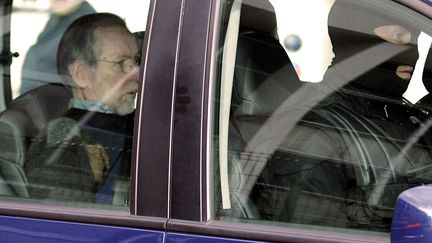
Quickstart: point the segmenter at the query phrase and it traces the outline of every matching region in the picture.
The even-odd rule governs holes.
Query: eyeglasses
[[[134,56],[136,57],[123,59],[119,61],[100,60],[96,60],[99,62],[103,62],[112,63],[118,65],[119,65],[123,72],[128,73],[137,65],[139,66],[140,64],[141,58],[138,56]]]

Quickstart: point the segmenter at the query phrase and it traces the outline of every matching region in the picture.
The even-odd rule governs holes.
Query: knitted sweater
[[[116,166],[115,177],[109,180],[114,180],[118,177],[128,178],[130,167],[130,156],[131,136],[133,121],[133,115],[123,116],[86,111],[73,108],[63,117],[49,123],[46,129],[38,135],[30,147],[26,156],[25,170],[29,183],[29,192],[31,197],[38,199],[94,202],[98,190],[104,186],[108,174]],[[117,141],[116,145],[111,141]],[[106,204],[112,201],[106,200]]]

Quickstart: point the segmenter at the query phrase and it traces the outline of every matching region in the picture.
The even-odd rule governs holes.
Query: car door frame
[[[211,179],[212,139],[212,119],[214,119],[214,113],[212,102],[216,99],[214,95],[215,70],[217,60],[220,22],[221,6],[222,0],[189,0],[184,7],[184,19],[182,28],[181,45],[178,60],[178,68],[175,90],[182,91],[176,93],[176,106],[182,109],[174,109],[173,152],[170,167],[171,186],[170,190],[171,200],[170,198],[171,212],[167,226],[169,239],[171,233],[215,236],[229,238],[284,242],[389,242],[389,237],[377,236],[373,234],[369,235],[272,226],[213,220],[211,213],[211,191],[212,183]],[[401,0],[391,0],[414,10],[432,19],[432,7],[421,1]],[[203,23],[208,24],[205,29]],[[190,94],[185,96],[184,92]]]

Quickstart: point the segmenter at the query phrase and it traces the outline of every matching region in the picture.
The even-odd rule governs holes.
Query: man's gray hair
[[[69,65],[78,60],[82,60],[92,67],[96,62],[96,57],[94,51],[94,46],[96,41],[94,33],[97,28],[112,27],[116,27],[123,28],[129,32],[123,19],[113,14],[107,13],[95,13],[93,14],[85,15],[75,20],[68,28],[65,32],[59,44],[57,55],[57,72],[65,83],[68,86],[73,84],[69,70]]]

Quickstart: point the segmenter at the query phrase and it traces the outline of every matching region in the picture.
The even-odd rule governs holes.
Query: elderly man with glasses
[[[126,205],[130,202],[128,193],[133,121],[138,82],[139,48],[133,34],[128,30],[124,21],[115,15],[104,13],[85,15],[72,23],[63,36],[58,48],[57,61],[58,72],[64,82],[71,90],[73,95],[68,112],[63,117],[50,122],[29,148],[26,158],[25,170],[28,178],[30,196],[39,199],[94,202],[118,205]]]

